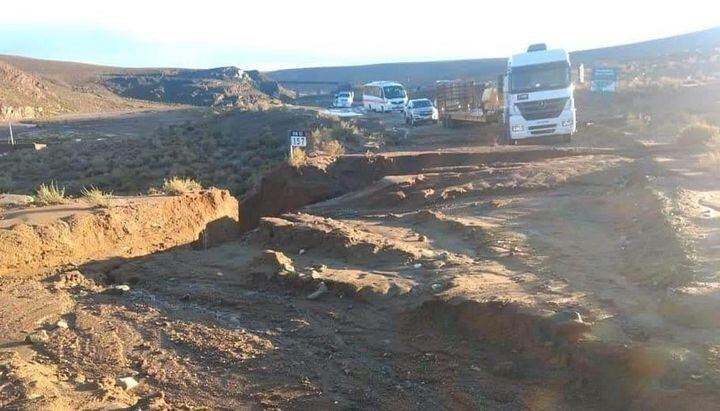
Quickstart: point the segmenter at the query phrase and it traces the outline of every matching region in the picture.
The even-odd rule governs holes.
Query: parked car
[[[354,98],[353,91],[341,91],[336,94],[334,99],[333,106],[336,107],[348,108],[352,106]]]
[[[413,126],[421,122],[432,121],[433,123],[437,123],[439,118],[438,111],[429,99],[424,98],[422,99],[417,99],[409,100],[405,107],[404,111],[405,121],[407,125]]]

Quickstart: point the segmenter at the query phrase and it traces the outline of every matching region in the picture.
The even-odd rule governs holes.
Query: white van
[[[333,107],[345,108],[349,108],[353,106],[354,93],[351,91],[339,91],[335,96],[333,103]]]
[[[397,111],[402,111],[408,100],[407,94],[402,84],[394,82],[384,81],[377,81],[363,85],[363,106],[368,111],[384,112]]]

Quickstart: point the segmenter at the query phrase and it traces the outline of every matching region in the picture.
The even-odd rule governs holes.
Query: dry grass
[[[700,157],[698,161],[698,167],[703,170],[709,172],[713,173],[720,174],[720,151],[716,150],[712,150],[705,154]]]
[[[109,199],[112,195],[112,193],[105,192],[95,187],[91,186],[90,188],[83,188],[81,192],[83,200],[94,206],[99,207],[107,207],[109,204]]]
[[[163,183],[162,191],[168,194],[175,195],[183,194],[191,192],[198,191],[202,189],[202,187],[200,183],[190,178],[185,178],[176,176],[169,179],[165,179]]]
[[[51,181],[49,184],[42,183],[37,189],[35,194],[35,198],[36,202],[42,205],[50,205],[61,204],[65,202],[65,187],[59,187],[56,183]]]
[[[686,146],[697,146],[701,145],[712,146],[720,146],[720,128],[706,122],[700,121],[689,125],[682,129],[677,139],[677,143]]]
[[[335,140],[330,140],[322,142],[317,146],[316,150],[330,156],[335,157],[342,155],[346,152],[343,146],[339,141]]]
[[[306,153],[302,149],[298,147],[294,147],[292,150],[292,155],[288,159],[288,164],[293,167],[299,167],[307,164],[308,159]]]

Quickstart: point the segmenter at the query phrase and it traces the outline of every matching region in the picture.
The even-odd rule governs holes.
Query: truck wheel
[[[409,122],[410,127],[415,127],[415,123],[414,118],[410,117]]]
[[[380,111],[381,113],[385,113],[385,107],[383,106],[381,106]]]

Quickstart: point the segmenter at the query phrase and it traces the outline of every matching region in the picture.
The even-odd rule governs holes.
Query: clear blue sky
[[[707,1],[684,0],[681,4],[611,0],[574,2],[550,0],[540,1],[515,0],[496,2],[448,0],[430,2],[374,0],[352,1],[291,1],[269,0],[260,1],[162,2],[126,0],[120,2],[36,0],[30,3],[13,1],[0,7],[0,53],[121,66],[208,67],[234,65],[244,68],[273,69],[295,67],[495,57],[506,56],[523,50],[529,43],[546,42],[551,46],[577,50],[628,43],[700,30],[720,25],[720,18]]]

